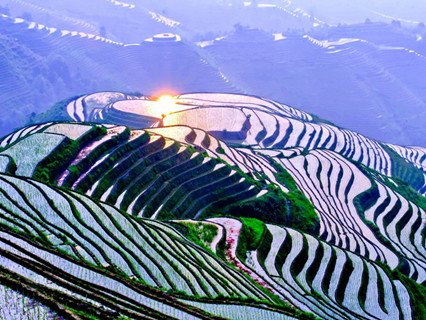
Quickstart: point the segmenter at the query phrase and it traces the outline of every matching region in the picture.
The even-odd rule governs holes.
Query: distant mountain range
[[[424,39],[425,33],[424,24],[390,19],[391,12],[368,16],[382,21],[338,25],[324,9],[332,6],[330,1],[310,12],[302,1],[272,1],[268,3],[233,1],[213,1],[197,6],[197,2],[190,2],[180,7],[166,1],[161,5],[154,1],[128,3],[120,1],[64,1],[59,5],[53,1],[9,0],[2,4],[0,20],[0,46],[4,49],[0,63],[1,135],[25,124],[30,116],[45,110],[59,100],[78,94],[106,90],[148,94],[191,92],[228,92],[253,94],[269,97],[306,110],[345,128],[352,129],[379,140],[404,145],[425,145],[424,121],[426,116],[424,72],[426,51]],[[169,41],[151,41],[155,34],[179,35]],[[354,10],[360,17],[373,9],[365,9],[369,4],[361,3]],[[198,10],[199,15],[191,15],[191,10]],[[357,22],[343,18],[341,22]]]
[[[158,98],[118,92],[100,92],[66,100],[33,119],[33,124],[7,135],[0,143],[0,286],[14,307],[0,298],[0,314],[15,320],[27,313],[38,312],[43,318],[52,312],[64,318],[118,319],[163,318],[190,319],[424,319],[426,271],[426,148],[408,148],[376,141],[355,132],[337,127],[311,114],[268,99],[245,95],[200,93]]]

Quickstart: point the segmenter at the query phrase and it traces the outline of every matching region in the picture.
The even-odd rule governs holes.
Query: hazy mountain
[[[421,76],[425,60],[424,25],[395,20],[365,13],[378,9],[376,3],[359,3],[353,11],[353,19],[347,19],[340,12],[346,8],[331,1],[310,8],[304,1],[271,1],[267,3],[235,1],[178,2],[134,1],[61,1],[9,0],[2,4],[4,14],[1,18],[0,40],[4,53],[0,62],[4,69],[0,82],[3,105],[0,111],[2,121],[1,134],[24,124],[31,114],[44,111],[58,100],[78,94],[104,90],[114,90],[149,94],[205,91],[216,92],[242,92],[264,96],[301,108],[334,122],[338,125],[356,130],[376,139],[406,145],[424,145],[425,85]],[[148,42],[155,34],[177,34],[182,41]],[[404,16],[419,9],[420,3],[406,8]],[[334,7],[341,20],[335,22],[329,9]],[[385,6],[383,14],[391,15],[391,6]],[[366,23],[362,17],[371,18]]]
[[[284,39],[276,41],[268,34],[252,30],[242,29],[204,48],[215,60],[229,80],[253,94],[270,97],[293,106],[298,106],[344,127],[351,128],[374,138],[406,144],[417,144],[422,145],[426,143],[423,130],[426,117],[426,110],[424,90],[425,84],[421,69],[425,69],[424,40],[417,41],[416,35],[391,25],[381,24],[363,24],[361,25],[320,28],[306,35],[284,34]]]

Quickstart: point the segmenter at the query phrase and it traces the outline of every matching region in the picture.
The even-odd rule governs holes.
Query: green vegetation
[[[224,148],[219,146],[216,150],[219,154],[225,154],[225,150],[223,149]]]
[[[142,136],[137,139],[122,145],[117,152],[106,160],[108,162],[113,158],[110,166],[102,165],[102,170],[99,171],[102,175],[99,185],[93,195],[94,197],[99,198],[110,186],[115,185],[110,197],[115,200],[118,196],[117,191],[125,188],[134,181],[138,181],[141,186],[155,178],[155,173],[151,170],[146,173],[145,170],[167,158],[175,154],[179,147],[176,143],[167,148],[164,148],[164,140],[160,139],[152,143],[146,144],[149,139],[149,136]],[[140,175],[144,173],[149,175],[142,179]],[[126,179],[120,182],[120,179],[123,175]]]
[[[204,222],[190,221],[177,221],[174,225],[176,228],[176,225],[181,226],[177,228],[183,235],[191,241],[202,247],[206,248],[210,251],[210,245],[215,237],[217,236],[218,232],[217,227],[213,224]]]
[[[259,198],[254,199],[231,204],[223,209],[216,208],[215,212],[221,212],[221,214],[229,215],[235,217],[247,217],[259,219],[269,223],[284,224],[285,220],[284,215],[286,211],[285,199],[270,192]]]
[[[239,218],[242,223],[242,227],[239,238],[237,250],[237,254],[243,262],[246,256],[246,252],[256,250],[260,245],[265,234],[266,227],[264,222],[254,218]]]
[[[271,249],[272,241],[273,241],[273,237],[271,233],[268,229],[269,228],[265,228],[262,240],[259,245],[257,249],[258,251],[258,260],[263,269],[265,269],[265,265],[264,263],[267,256]]]
[[[317,114],[310,114],[312,117],[312,121],[313,123],[322,124],[327,124],[335,127],[339,127],[337,125],[330,121],[322,118],[316,115]]]
[[[115,203],[119,195],[127,189],[121,203],[120,207],[124,210],[126,210],[134,199],[138,197],[147,186],[150,185],[154,191],[161,187],[164,174],[170,170],[175,166],[177,166],[190,158],[191,154],[188,150],[180,153],[176,153],[177,149],[175,147],[171,157],[163,156],[157,160],[157,156],[150,158],[155,158],[154,161],[145,161],[149,159],[143,161],[137,166],[124,173],[120,173],[121,177],[117,180],[107,200],[109,203]],[[150,198],[145,192],[144,194],[146,199]],[[119,175],[112,171],[111,174],[116,175],[117,178]],[[151,186],[152,181],[156,181]]]
[[[412,311],[412,318],[416,320],[426,320],[426,287],[424,283],[420,284],[416,282],[412,279],[403,274],[399,269],[392,270],[385,264],[378,262],[376,263],[382,268],[391,279],[400,281],[404,285],[408,292],[410,296]],[[379,299],[383,298],[383,294],[379,291]]]
[[[48,211],[43,208],[51,208],[62,221],[71,228],[64,234],[71,239],[74,233],[83,237],[81,226],[85,225],[84,237],[90,246],[96,247],[99,254],[89,254],[93,261],[99,261],[97,257],[104,259],[108,266],[93,265],[74,258],[70,260],[67,251],[51,250],[58,258],[76,262],[88,272],[94,271],[107,277],[111,277],[143,294],[154,298],[160,302],[167,300],[167,305],[175,305],[186,312],[193,312],[197,317],[200,311],[177,303],[172,297],[159,291],[163,287],[159,284],[157,289],[148,286],[142,280],[141,269],[135,267],[137,261],[142,267],[149,259],[154,267],[158,267],[157,273],[150,274],[152,269],[145,269],[150,277],[161,279],[163,276],[171,282],[172,292],[176,294],[175,288],[184,288],[183,281],[191,288],[184,291],[197,299],[205,293],[211,292],[216,283],[209,280],[212,276],[224,288],[227,301],[233,301],[237,304],[244,304],[246,295],[256,304],[267,302],[268,296],[261,288],[257,288],[248,278],[225,265],[216,258],[182,239],[164,224],[148,220],[137,219],[106,206],[99,206],[84,196],[69,192],[63,189],[56,189],[22,180],[19,184],[32,184],[40,193],[45,203],[44,207],[32,206],[26,194],[21,195],[36,212],[43,224],[49,225],[50,234],[57,234],[56,230],[61,223],[46,220],[43,216]],[[111,297],[111,303],[106,305],[119,313],[134,318],[131,313],[123,313],[121,307],[128,305],[132,298],[120,297],[126,301],[121,305],[114,300],[115,288],[108,288],[108,294],[104,295],[98,286],[94,285],[93,290],[89,290],[87,297],[96,301],[103,305],[109,302],[106,297]],[[211,242],[217,233],[216,227],[211,225],[202,226],[195,222],[195,235],[202,241]],[[106,242],[111,250],[125,260],[131,272],[126,274],[117,262],[122,259],[106,250]],[[52,275],[70,280],[67,270],[60,270],[62,264],[58,262],[59,270],[52,267]],[[77,310],[78,315],[85,319],[91,319],[91,313],[79,313],[83,309],[70,305],[68,310]],[[132,309],[139,312],[147,311],[147,316],[151,315],[149,310],[142,310],[143,304],[131,304]],[[16,204],[11,202],[4,211],[16,215],[14,208]],[[52,242],[45,241],[34,245],[40,248],[51,247]],[[74,280],[83,289],[90,288],[85,282]],[[235,286],[248,293],[243,295],[233,292]],[[73,217],[61,210],[69,206]],[[24,217],[31,214],[24,209],[20,214]],[[193,285],[193,281],[198,281],[202,291]],[[214,265],[220,266],[221,271],[215,272]],[[36,269],[42,274],[51,270]],[[230,275],[221,277],[222,272],[228,271]],[[167,263],[170,267],[162,268],[163,263]],[[35,257],[39,263],[44,257]],[[210,299],[208,303],[216,303],[215,299]],[[160,255],[162,263],[155,260]],[[109,318],[100,314],[99,318],[105,319]],[[81,242],[82,248],[86,248],[85,242]],[[279,308],[281,303],[273,301]],[[187,270],[193,270],[189,276]],[[206,314],[205,318],[214,318]],[[6,176],[2,181],[9,180]],[[112,223],[106,223],[110,218]],[[131,263],[131,256],[135,261]],[[20,187],[16,186],[18,193]],[[29,260],[32,267],[33,261]],[[145,259],[139,258],[145,255]]]
[[[256,218],[268,223],[285,225],[308,233],[316,235],[319,229],[319,219],[311,203],[297,187],[295,181],[287,171],[281,165],[274,163],[280,169],[276,179],[283,184],[290,190],[287,194],[283,192],[275,186],[269,186],[270,192],[258,198],[237,203],[232,204],[222,209],[222,213],[236,217],[245,217]]]
[[[332,250],[331,252],[331,256],[330,256],[328,265],[327,266],[322,284],[322,288],[324,292],[328,292],[331,281],[332,276],[334,268],[335,268],[337,259],[337,255],[336,250]]]
[[[397,178],[392,180],[398,185],[396,185],[390,181],[390,178],[383,176],[382,177],[386,185],[393,190],[401,195],[408,200],[412,202],[426,211],[426,197],[425,197],[421,195],[417,192],[406,182],[402,180]]]
[[[286,186],[289,192],[282,195],[287,199],[288,211],[288,215],[286,225],[290,227],[316,235],[319,230],[319,219],[312,204],[309,200],[299,189],[290,173],[279,164],[274,161],[273,163],[278,171],[277,178],[278,182],[279,182]]]
[[[276,266],[280,266],[284,265],[285,262],[289,253],[291,252],[292,244],[293,240],[292,237],[286,236],[276,256],[275,260],[275,264]],[[281,274],[281,270],[277,271]]]
[[[347,259],[343,267],[343,269],[341,273],[335,295],[336,295],[336,301],[340,304],[342,304],[344,300],[345,296],[345,291],[349,281],[350,276],[354,270],[354,267],[351,259]],[[332,274],[332,272],[329,273]]]
[[[354,202],[355,207],[359,215],[363,220],[366,225],[370,228],[378,240],[382,242],[386,246],[397,254],[398,254],[391,243],[380,231],[374,222],[366,220],[364,214],[372,205],[374,205],[379,198],[379,193],[377,184],[373,177],[383,182],[387,187],[403,196],[405,198],[424,210],[426,210],[426,198],[417,192],[403,180],[396,178],[390,178],[379,173],[363,165],[358,164],[354,162],[357,166],[370,180],[372,186],[369,189],[355,197]],[[400,266],[402,271],[406,266],[403,262]],[[426,237],[426,227],[423,231],[423,236]],[[390,216],[386,219],[388,220],[393,216]]]
[[[46,183],[53,183],[57,180],[59,176],[69,165],[75,158],[81,149],[90,142],[106,134],[106,129],[103,127],[95,126],[78,140],[73,140],[67,137],[64,140],[58,147],[39,163],[34,172],[33,178]]]
[[[365,305],[368,287],[369,280],[368,276],[368,272],[367,265],[365,261],[363,261],[363,273],[361,279],[361,284],[359,294],[359,301],[361,306],[365,311]]]
[[[255,218],[268,223],[285,225],[315,235],[319,232],[319,219],[311,203],[298,188],[293,178],[280,164],[269,158],[270,162],[278,170],[277,180],[289,189],[289,193],[284,193],[276,185],[268,185],[269,192],[262,196],[257,198],[237,202],[227,203],[218,203],[207,210],[201,217],[212,215],[220,211],[221,215],[226,215],[239,218],[242,217]],[[258,174],[260,181],[253,179],[253,177],[243,172],[238,167],[231,167],[239,173],[251,184],[260,188],[266,184],[264,175]],[[222,159],[217,160],[230,167],[229,164]]]
[[[70,173],[64,182],[63,186],[69,187],[77,180],[81,173],[85,170],[89,168],[103,155],[109,150],[119,145],[123,142],[128,140],[130,136],[130,129],[126,128],[124,132],[114,136],[110,139],[98,146],[87,155],[76,165],[69,168]],[[116,155],[117,151],[108,158],[108,165],[112,166],[118,158]],[[85,188],[89,188],[95,181],[84,179],[82,182]],[[98,175],[105,169],[101,169],[97,171]],[[125,146],[131,147],[133,144],[130,143]],[[134,140],[133,143],[136,143],[140,138]],[[126,149],[122,151],[124,152],[130,151]],[[86,177],[91,178],[92,176]],[[94,180],[97,178],[92,178]]]
[[[367,252],[362,259],[348,251],[348,246],[360,256],[363,245],[355,239],[355,250],[348,229],[325,230],[321,236],[330,240],[331,246],[306,234],[318,236],[320,221],[313,205],[301,190],[290,172],[271,157],[264,156],[276,170],[275,179],[289,191],[282,190],[267,177],[265,168],[246,173],[220,158],[227,145],[213,143],[206,133],[200,145],[186,147],[184,142],[171,142],[163,136],[131,131],[120,126],[108,130],[97,124],[78,139],[62,138],[57,131],[49,133],[60,140],[46,152],[34,171],[34,179],[51,184],[57,182],[62,173],[69,173],[61,188],[53,188],[25,179],[21,182],[7,175],[1,176],[0,231],[18,238],[23,234],[36,242],[28,244],[29,251],[15,243],[15,249],[24,252],[21,259],[6,248],[0,248],[0,256],[8,255],[33,272],[52,279],[56,286],[46,290],[27,279],[24,271],[0,269],[0,282],[9,276],[19,288],[20,279],[13,277],[13,272],[21,272],[22,283],[51,298],[66,317],[88,319],[126,319],[143,316],[160,318],[161,312],[149,311],[155,303],[145,304],[136,301],[139,294],[202,318],[212,316],[179,302],[180,298],[208,303],[249,305],[260,308],[280,310],[300,319],[316,319],[313,315],[295,309],[284,301],[288,300],[300,307],[305,306],[319,315],[331,305],[330,310],[356,317],[358,307],[351,310],[346,303],[349,286],[359,279],[358,296],[353,299],[368,313],[371,300],[385,312],[391,300],[400,311],[404,307],[396,294],[398,280],[409,290],[414,319],[426,319],[426,288],[408,277],[420,279],[403,251],[398,252],[373,221],[366,221],[364,214],[381,198],[381,183],[386,185],[401,196],[426,210],[426,199],[415,191],[424,184],[423,172],[387,146],[382,146],[391,157],[393,178],[386,177],[361,164],[364,159],[363,149],[357,162],[350,160],[370,179],[372,187],[354,198],[354,205],[367,226],[372,230],[376,238],[396,253],[401,263],[395,271],[371,261],[374,257]],[[281,154],[307,156],[313,148],[336,149],[337,143],[349,143],[342,156],[352,158],[359,154],[352,138],[336,139],[330,147],[332,137],[321,137],[326,132],[322,128],[319,136],[305,125],[298,129],[289,124],[285,137],[273,146],[280,133],[279,120],[273,133],[270,126],[257,131],[256,141],[263,140],[264,146],[285,147],[293,130],[299,135],[293,139],[298,148]],[[318,197],[331,198],[320,178],[323,174],[336,177],[327,187],[337,189],[327,206],[344,204],[358,174],[341,166],[338,173],[330,166],[328,173],[322,160],[314,168],[306,159],[302,168],[311,170],[303,178],[308,186],[315,174],[320,184]],[[185,219],[192,217],[203,218],[214,215],[235,217],[242,223],[236,253],[239,259],[227,256],[235,237],[222,237],[217,246],[217,255],[210,253],[210,245],[220,231],[215,224],[203,221],[181,220],[170,222],[189,242],[162,222],[132,217],[125,212],[158,220]],[[395,198],[388,197],[375,213],[385,212],[382,220],[384,230],[399,216],[394,226],[397,235],[418,209],[414,207],[402,212],[404,200],[398,198],[392,208],[387,205]],[[65,108],[75,97],[58,103],[46,113],[32,116],[31,122],[70,119]],[[254,157],[243,158],[243,152],[234,162],[252,168],[251,161],[261,167],[263,163]],[[19,173],[19,156],[4,164],[7,174]],[[255,256],[247,258],[247,252],[256,250],[260,265],[272,280],[268,279],[259,271],[260,279],[252,274],[258,271]],[[69,292],[80,292],[103,308],[92,306],[76,296],[67,296]],[[199,131],[191,130],[185,142],[200,144]],[[410,226],[417,231],[424,222],[418,216]],[[82,148],[108,134],[96,148]],[[219,158],[211,158],[206,151],[212,144]],[[140,124],[138,116],[125,116],[127,122]],[[49,264],[45,264],[46,255],[35,253],[49,248]],[[118,111],[103,120],[112,121],[122,116]],[[225,129],[222,134],[230,139],[236,136]],[[103,203],[97,203],[98,199],[117,206],[117,210]],[[418,240],[418,233],[411,232],[410,241]],[[314,115],[313,123],[327,123]],[[335,225],[339,224],[340,211],[336,210]],[[65,190],[71,185],[81,194]],[[426,231],[423,227],[421,243],[425,242]],[[117,284],[117,289],[112,285],[102,289],[104,283]],[[235,137],[233,146],[243,148]],[[89,191],[93,202],[82,194]],[[64,265],[77,271],[69,274]],[[277,288],[283,296],[273,294]],[[120,283],[136,292],[122,288]],[[2,243],[14,242],[2,238]],[[310,304],[314,298],[319,305]],[[369,273],[376,269],[376,277]],[[78,279],[82,273],[88,278]],[[329,304],[327,294],[334,302]],[[309,195],[313,200],[317,193]],[[385,269],[386,276],[378,267]],[[344,199],[337,199],[341,193]]]
[[[311,234],[316,235],[319,231],[319,218],[315,211],[314,207],[310,201],[298,188],[294,179],[282,166],[275,162],[273,163],[278,171],[277,180],[288,188],[289,192],[285,194],[281,192],[287,201],[288,209],[285,225]]]
[[[372,185],[369,189],[362,193],[357,196],[354,200],[354,204],[360,214],[366,211],[372,206],[376,203],[380,195],[379,196],[379,191],[377,185],[377,184],[374,180],[370,178],[370,181]],[[367,172],[364,169],[364,174],[365,172],[367,176],[369,176]]]
[[[82,96],[74,96],[61,101],[57,103],[44,112],[39,114],[33,114],[29,120],[28,125],[39,123],[44,123],[52,121],[68,121],[72,120],[67,112],[67,105],[71,102],[81,97]]]
[[[315,235],[319,232],[319,219],[315,211],[313,206],[310,201],[306,198],[300,190],[295,191],[291,191],[287,194],[284,195],[288,201],[289,208],[288,211],[289,211],[287,219],[285,223],[287,226]]]
[[[54,183],[55,181],[56,174],[60,172],[60,168],[64,166],[74,158],[79,150],[79,145],[77,142],[70,139],[67,136],[62,143],[48,156],[38,164],[33,174],[33,178],[42,182],[49,183]]]
[[[15,161],[12,157],[8,155],[3,155],[9,159],[9,162],[5,171],[6,174],[14,175],[16,173],[17,169],[17,165]]]
[[[393,277],[401,282],[407,289],[409,293],[411,300],[412,311],[413,319],[420,320],[426,320],[426,285],[421,285],[417,283],[413,280],[404,275],[398,270],[391,271]]]
[[[243,229],[246,234],[246,237],[251,240],[249,241],[247,249],[249,250],[253,250],[257,249],[260,244],[261,241],[265,231],[266,227],[264,222],[257,219],[251,218],[240,218],[240,220],[243,224]]]
[[[391,159],[392,165],[392,177],[399,179],[403,181],[412,187],[417,190],[423,186],[425,180],[422,170],[416,167],[403,158],[392,149],[386,145],[381,145],[389,155]]]
[[[394,249],[390,241],[381,233],[379,229],[374,222],[365,219],[365,211],[369,209],[373,205],[375,204],[379,197],[379,193],[378,189],[377,184],[371,177],[366,167],[358,166],[361,170],[370,180],[372,186],[369,189],[355,197],[353,202],[356,209],[359,215],[363,221],[369,228],[374,234],[377,239],[392,251]]]
[[[294,278],[296,278],[302,270],[306,262],[308,261],[309,257],[309,251],[308,253],[309,245],[306,238],[307,237],[303,237],[303,244],[302,249],[299,254],[293,261],[291,265],[291,272]]]
[[[312,286],[312,283],[315,277],[315,276],[319,269],[321,264],[321,261],[324,255],[324,247],[320,245],[321,246],[318,246],[315,253],[315,257],[312,264],[311,265],[307,270],[307,274],[306,278],[309,285]]]

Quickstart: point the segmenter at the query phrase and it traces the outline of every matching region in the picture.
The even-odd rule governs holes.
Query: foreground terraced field
[[[39,182],[1,175],[0,188],[1,205],[0,214],[1,229],[0,234],[0,275],[9,274],[25,283],[42,287],[48,292],[61,297],[70,303],[75,299],[80,299],[92,307],[106,306],[108,310],[116,310],[130,316],[149,315],[153,318],[168,317],[186,319],[207,317],[201,310],[205,309],[214,314],[215,307],[210,307],[213,297],[231,298],[238,303],[238,299],[251,299],[267,302],[273,299],[241,273],[225,264],[216,257],[187,241],[173,229],[160,222],[137,219],[122,213],[105,204],[99,205],[86,196],[49,187]],[[167,292],[207,299],[203,304],[196,304],[197,309],[185,307],[186,300],[176,300],[162,292],[146,288],[157,288]],[[253,305],[239,305],[240,309],[248,308],[261,314],[266,312],[278,318],[287,319],[286,315],[270,309],[258,309]],[[226,316],[228,308],[224,304],[219,310],[219,316]]]
[[[10,227],[25,231],[32,237],[42,237],[55,247],[77,259],[81,259],[95,265],[114,269],[151,286],[193,295],[209,297],[237,295],[244,297],[263,297],[265,296],[242,277],[237,280],[235,272],[217,261],[209,255],[197,251],[177,235],[173,230],[158,222],[148,220],[142,224],[137,220],[124,216],[110,206],[100,206],[87,198],[77,194],[69,194],[63,191],[51,189],[40,183],[27,182],[8,176],[1,176],[0,181],[1,191],[2,222]],[[182,261],[189,254],[193,256],[193,260]],[[199,266],[205,266],[202,271]]]
[[[46,306],[33,309],[42,313],[51,310],[66,318],[76,315],[75,310],[82,310],[98,319],[115,319],[114,314],[137,318],[315,319],[424,319],[426,271],[426,203],[424,199],[425,155],[423,148],[387,145],[335,126],[299,110],[265,99],[227,94],[190,94],[161,99],[110,92],[82,96],[55,107],[64,109],[75,122],[51,122],[22,128],[0,140],[0,224],[0,283],[27,295]]]
[[[29,319],[46,320],[51,319],[56,316],[54,312],[49,308],[41,304],[34,300],[29,298],[24,295],[5,286],[0,285],[0,319],[6,319],[15,320],[22,319]]]

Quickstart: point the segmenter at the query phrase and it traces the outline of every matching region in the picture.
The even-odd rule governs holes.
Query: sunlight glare
[[[160,105],[162,112],[162,113],[166,115],[171,113],[174,111],[176,104],[176,102],[173,96],[168,95],[164,95],[160,97],[157,100]]]

